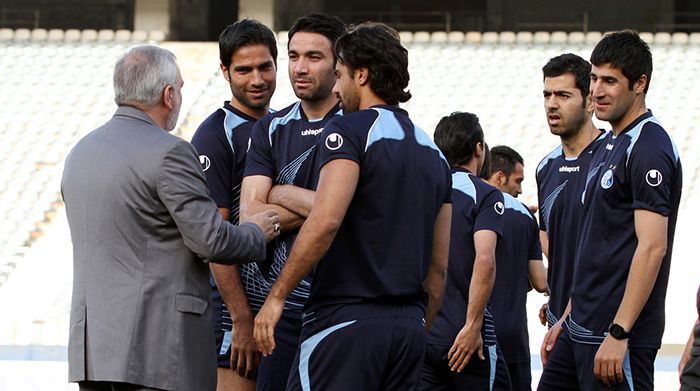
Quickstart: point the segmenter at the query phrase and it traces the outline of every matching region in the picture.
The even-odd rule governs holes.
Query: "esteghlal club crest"
[[[612,169],[608,169],[604,174],[601,179],[601,180],[600,184],[603,189],[609,189],[613,184],[613,171]]]

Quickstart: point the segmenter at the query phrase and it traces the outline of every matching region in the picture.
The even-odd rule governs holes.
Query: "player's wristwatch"
[[[608,332],[612,337],[618,340],[622,340],[629,339],[631,334],[631,333],[627,332],[623,327],[618,324],[614,323],[612,323],[609,327]]]

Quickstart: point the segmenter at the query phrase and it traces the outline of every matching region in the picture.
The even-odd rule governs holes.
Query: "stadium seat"
[[[531,44],[533,41],[533,33],[528,31],[521,31],[516,34],[516,42],[520,44]]]
[[[486,32],[482,34],[481,41],[482,43],[489,44],[497,44],[499,39],[499,33],[497,32],[489,31],[491,32]]]
[[[400,31],[399,34],[400,40],[404,45],[413,42],[413,32],[409,31]]]
[[[700,32],[694,32],[689,35],[689,44],[694,45],[700,45]]]
[[[437,31],[431,33],[430,40],[433,43],[439,44],[446,43],[448,38],[447,33],[443,31]]]
[[[0,30],[0,42],[13,40],[14,36],[14,30],[7,28],[3,28],[1,29]]]
[[[465,39],[465,33],[461,31],[452,31],[448,33],[448,42],[453,43],[463,43]]]
[[[114,30],[107,29],[103,29],[98,31],[97,41],[102,42],[110,42],[114,41],[115,37],[115,33]]]
[[[48,36],[48,33],[46,29],[40,28],[36,28],[31,31],[31,41],[38,42],[42,42],[46,40]]]
[[[69,29],[65,31],[64,38],[66,42],[75,42],[80,41],[81,37],[81,33],[80,30],[74,29]]]
[[[654,36],[654,44],[661,44],[665,45],[671,43],[671,34],[667,32],[657,32]]]
[[[114,34],[114,38],[115,42],[129,42],[131,39],[132,33],[130,30],[122,29],[118,29]]]
[[[578,31],[569,33],[568,38],[568,43],[578,45],[576,44],[581,44],[585,42],[585,35],[583,32]]]
[[[684,45],[688,44],[689,40],[689,37],[687,33],[681,32],[676,32],[672,34],[671,38],[671,42],[675,45]]]
[[[140,30],[137,30],[132,32],[131,37],[131,41],[136,43],[140,43],[145,42],[148,40],[148,32]]]
[[[154,30],[149,32],[149,40],[151,41],[160,42],[165,41],[166,37],[166,34],[162,31],[158,30]],[[286,43],[286,39],[284,42]]]
[[[86,29],[81,32],[81,41],[84,42],[93,42],[97,40],[98,34],[96,30],[90,29]]]
[[[585,43],[592,46],[596,44],[602,37],[603,36],[601,32],[597,31],[590,31],[585,34]]]
[[[535,31],[533,38],[533,42],[536,44],[546,44],[550,42],[551,33],[544,31],[537,31],[536,33]]]
[[[514,32],[510,31],[504,31],[499,33],[499,43],[504,44],[511,44],[516,42],[516,35]]]
[[[14,40],[18,42],[22,42],[27,41],[31,39],[31,30],[24,28],[19,28],[21,29],[16,29],[14,35]]]
[[[465,34],[465,41],[468,43],[474,44],[478,44],[482,42],[482,36],[481,32],[475,31],[470,31]]]
[[[425,31],[418,31],[413,34],[413,42],[416,43],[429,43],[431,37],[429,32]]]
[[[281,31],[277,33],[277,43],[286,45],[288,41],[288,31]]]
[[[560,31],[556,31],[552,32],[550,37],[551,43],[556,44],[564,44],[568,42],[568,35],[566,32]]]
[[[64,30],[60,29],[52,29],[48,31],[47,40],[51,42],[59,42],[64,40],[65,33]]]
[[[640,32],[639,34],[642,39],[648,44],[650,45],[654,43],[654,34],[650,32]]]

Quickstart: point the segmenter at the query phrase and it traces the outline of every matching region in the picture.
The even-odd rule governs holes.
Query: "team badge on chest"
[[[603,189],[609,189],[613,184],[613,171],[612,169],[608,169],[602,176],[600,184]]]

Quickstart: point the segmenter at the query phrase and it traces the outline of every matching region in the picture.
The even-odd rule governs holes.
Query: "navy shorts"
[[[256,386],[256,391],[282,391],[286,389],[287,381],[289,376],[299,343],[301,328],[301,312],[284,310],[274,330],[275,344],[275,348],[272,354],[266,357],[262,357],[257,373]]]
[[[506,364],[498,345],[484,346],[484,352],[485,360],[481,360],[476,354],[472,356],[462,372],[454,372],[450,370],[449,361],[447,357],[450,347],[428,344],[424,361],[421,378],[420,389],[425,391],[434,390],[438,391],[445,390],[512,390],[511,384]]]
[[[509,373],[512,386],[514,390],[530,391],[531,389],[532,380],[531,365],[529,361],[527,362],[509,363],[507,362],[508,373]]]
[[[424,312],[422,308],[414,305],[357,304],[340,307],[329,314],[320,315],[305,324],[302,331],[302,342],[296,356],[286,390],[332,390],[336,391],[349,390],[415,390],[419,380],[425,345],[426,334],[423,320]]]
[[[623,363],[624,381],[609,389],[594,376],[594,361],[599,345],[578,343],[571,340],[568,330],[565,326],[563,331],[559,337],[544,369],[538,387],[538,391],[561,390],[636,390],[654,390],[654,363],[658,349],[647,349],[629,348]]]
[[[692,352],[690,358],[683,370],[680,381],[681,381],[681,391],[696,391],[700,390],[700,355],[692,355]]]

